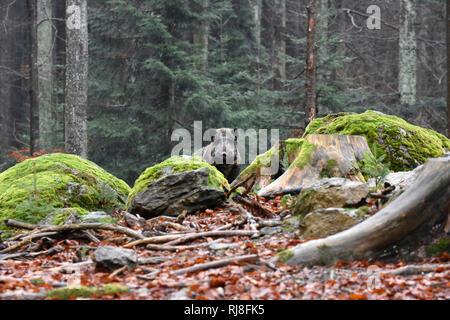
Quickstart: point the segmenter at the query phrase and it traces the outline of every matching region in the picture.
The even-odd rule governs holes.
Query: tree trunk
[[[37,55],[39,80],[38,86],[39,90],[39,127],[41,147],[48,149],[51,149],[55,143],[54,139],[55,135],[54,130],[54,125],[52,119],[52,48],[53,44],[52,29],[52,9],[50,0],[37,0],[37,19],[38,23],[37,32],[37,45],[38,57]]]
[[[209,45],[209,21],[204,21],[203,20],[201,30],[202,28],[202,66],[201,70],[205,73],[207,72],[208,68]],[[209,9],[209,0],[203,0],[203,9],[204,13],[207,13]]]
[[[320,61],[319,66],[319,71],[322,70],[322,74],[324,71],[324,62],[328,53],[327,47],[328,29],[328,23],[329,11],[328,0],[320,0],[320,11],[318,21],[318,32],[319,36],[317,38],[321,43],[318,47],[318,61]],[[326,80],[324,76],[319,72],[317,78],[319,83]]]
[[[417,65],[417,53],[416,36],[414,27],[414,23],[416,19],[416,10],[415,5],[412,0],[401,0],[400,15],[399,42],[399,82],[400,102],[402,106],[406,107],[409,105],[414,105],[416,101]]]
[[[274,0],[275,13],[275,17],[273,23],[273,37],[272,41],[273,53],[273,62],[274,60],[273,69],[273,90],[282,90],[282,82],[286,77],[286,11],[286,0]]]
[[[292,265],[300,265],[329,264],[339,260],[362,259],[360,258],[377,259],[381,250],[398,243],[407,238],[421,245],[424,234],[430,233],[433,227],[440,225],[444,226],[450,209],[450,157],[431,159],[426,162],[415,182],[402,194],[388,205],[373,216],[351,228],[323,239],[313,240],[299,245],[279,256],[282,261]]]
[[[256,52],[257,72],[257,87],[258,95],[260,94],[261,84],[262,86],[261,73],[260,57],[261,49],[261,26],[262,4],[262,0],[249,0],[251,6],[253,11],[254,29],[254,35],[256,42],[256,46],[257,54]]]
[[[308,123],[315,119],[317,110],[316,109],[316,47],[315,43],[316,23],[316,0],[309,0],[307,8],[308,18],[307,41],[306,68],[305,76],[306,80],[305,86],[306,108],[306,113],[307,117],[306,122]]]
[[[52,68],[53,66],[52,75],[53,82],[52,101],[52,121],[55,126],[54,131],[54,136],[55,146],[59,147],[64,144],[64,106],[65,98],[64,94],[65,88],[66,41],[65,14],[65,10],[66,6],[65,1],[52,1],[52,16],[57,19],[63,19],[61,20],[55,20],[53,24],[54,25],[53,32],[54,45],[52,55]]]
[[[87,16],[87,0],[67,0],[66,5],[66,57],[65,112],[65,152],[87,158],[87,120],[88,76],[88,39]]]
[[[40,149],[40,133],[39,118],[40,114],[39,107],[39,83],[38,54],[37,20],[37,0],[27,0],[28,11],[29,15],[29,31],[30,73],[29,91],[30,99],[30,154],[32,155]]]
[[[447,25],[446,29],[447,33],[447,137],[449,137],[450,139],[450,76],[448,71],[450,68],[450,0],[447,0],[446,5],[446,15]]]
[[[11,100],[12,83],[14,75],[13,76],[7,68],[11,68],[12,64],[12,56],[14,40],[13,39],[12,32],[9,25],[5,23],[4,31],[0,33],[0,43],[2,44],[0,48],[0,64],[3,68],[0,69],[0,101],[3,101],[0,104],[0,172],[2,169],[2,158],[8,153],[10,146],[10,140],[12,129],[10,125],[12,121],[10,111],[12,109]],[[6,13],[6,11],[0,11],[0,21],[4,21]]]

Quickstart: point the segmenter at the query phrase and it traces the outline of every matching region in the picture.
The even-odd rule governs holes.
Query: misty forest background
[[[131,185],[144,169],[167,158],[174,143],[169,140],[174,129],[187,127],[192,133],[194,121],[202,120],[204,129],[223,127],[280,129],[280,139],[301,135],[308,115],[305,87],[308,74],[306,66],[308,20],[307,5],[313,5],[317,13],[317,23],[315,27],[316,105],[317,116],[344,111],[361,112],[370,109],[400,116],[412,123],[447,134],[447,103],[446,4],[443,0],[156,0],[88,0],[89,75],[88,79],[87,120],[88,158]],[[10,155],[14,150],[35,149],[51,150],[64,148],[64,116],[67,73],[66,62],[66,0],[0,0],[0,172],[16,162]],[[371,4],[381,7],[381,30],[367,28],[367,9]]]

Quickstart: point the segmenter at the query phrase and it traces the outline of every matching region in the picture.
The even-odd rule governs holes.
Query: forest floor
[[[92,233],[102,241],[92,242],[79,232],[66,232],[55,240],[44,238],[37,240],[41,251],[31,252],[29,244],[22,247],[12,256],[0,263],[0,299],[51,299],[47,293],[54,289],[75,286],[101,288],[107,284],[116,284],[128,287],[129,291],[108,293],[97,291],[86,299],[214,299],[226,300],[267,299],[272,300],[309,299],[434,299],[445,300],[450,299],[450,255],[444,254],[418,262],[408,263],[401,261],[387,264],[376,261],[370,262],[363,260],[350,262],[340,261],[331,266],[300,267],[267,262],[281,251],[303,242],[293,238],[292,233],[284,232],[280,228],[266,227],[266,232],[255,238],[247,236],[207,237],[189,240],[182,244],[165,244],[137,245],[132,247],[145,264],[140,263],[134,268],[122,267],[113,272],[97,265],[92,260],[92,253],[99,246],[122,246],[134,240],[127,235],[107,230],[96,230]],[[230,230],[230,226],[240,230],[251,230],[252,224],[247,221],[242,222],[242,213],[228,205],[186,216],[177,229],[172,219],[160,217],[147,220],[143,230],[160,235],[168,235],[191,231]],[[278,213],[282,212],[281,196],[272,200],[260,201],[268,212],[276,212],[278,216],[264,217],[260,209],[245,207],[259,222],[279,220]],[[127,226],[123,212],[116,212],[120,225]],[[224,266],[212,266],[204,263],[222,261]],[[192,266],[199,267],[197,271],[188,272],[183,269]],[[81,299],[74,294],[69,299]],[[134,225],[133,230],[142,228]]]

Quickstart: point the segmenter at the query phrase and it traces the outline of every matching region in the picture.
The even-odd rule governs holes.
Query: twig
[[[178,231],[193,231],[189,228],[185,227],[180,224],[167,221],[162,222],[162,223],[164,226],[172,228]]]
[[[411,275],[420,273],[425,272],[423,273],[436,271],[438,269],[449,269],[450,267],[450,263],[446,264],[442,264],[426,265],[410,265],[391,270],[386,270],[378,272],[377,275],[383,274],[392,275]]]
[[[243,215],[250,224],[250,228],[255,231],[258,229],[257,226],[256,217],[255,217],[249,212],[245,209],[239,204],[238,204],[234,207],[237,208],[239,212]]]
[[[20,228],[24,229],[33,230],[39,227],[38,225],[34,224],[27,223],[19,221],[12,219],[8,219],[3,222],[3,224],[6,226]]]
[[[247,262],[252,261],[259,260],[258,255],[247,255],[243,256],[238,256],[224,259],[205,263],[199,264],[185,268],[177,270],[172,273],[175,275],[179,275],[187,273],[190,273],[202,270],[206,270],[206,269],[222,267],[232,263],[239,262]]]
[[[100,242],[100,241],[93,233],[88,230],[83,230],[83,232],[86,236],[91,242]]]
[[[257,201],[252,199],[248,199],[240,196],[236,196],[232,198],[234,201],[248,206],[254,208],[258,209],[264,213],[264,215],[269,216],[274,216],[275,214],[272,210],[267,208],[262,205]]]
[[[154,244],[163,243],[174,240],[186,235],[187,234],[174,234],[172,235],[168,235],[151,237],[138,240],[129,243],[123,246],[124,248],[128,248],[139,245],[144,244],[150,244],[148,243]]]
[[[109,279],[112,279],[113,278],[127,269],[127,266],[126,265],[122,267],[117,269],[108,276]]]
[[[7,253],[22,247],[23,246],[31,242],[33,239],[57,234],[57,232],[42,232],[40,233],[32,234],[25,237],[24,237],[22,241],[19,241],[19,242],[0,251],[0,255],[1,254]]]
[[[232,192],[249,181],[253,176],[254,175],[247,175],[249,176],[242,181],[231,187],[229,191],[225,193],[227,199],[228,199]]]
[[[217,237],[240,236],[251,236],[255,235],[259,233],[258,231],[248,230],[226,230],[222,231],[210,231],[197,233],[193,234],[189,234],[172,241],[168,242],[167,245],[176,245],[189,241],[204,237]]]
[[[174,251],[183,250],[194,249],[211,245],[212,244],[218,242],[219,242],[223,239],[217,239],[217,240],[209,242],[191,245],[184,245],[178,246],[168,245],[164,245],[148,244],[145,248],[151,250],[164,251]]]
[[[302,190],[304,188],[300,187],[296,187],[292,188],[284,189],[268,193],[260,196],[260,197],[267,198],[271,198],[282,195],[289,194],[299,194]]]
[[[76,230],[95,229],[99,229],[115,231],[121,233],[123,233],[134,238],[140,239],[144,239],[144,236],[138,232],[126,227],[109,224],[101,223],[84,223],[82,224],[70,224],[58,226],[45,226],[47,227],[37,229],[36,232],[59,231],[71,231]]]
[[[140,265],[155,264],[159,264],[166,261],[171,259],[171,257],[161,256],[157,257],[141,258],[138,258],[138,264]]]

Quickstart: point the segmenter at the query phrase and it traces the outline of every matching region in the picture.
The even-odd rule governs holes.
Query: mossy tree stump
[[[295,157],[286,171],[272,183],[262,188],[257,194],[261,196],[281,192],[284,190],[291,190],[298,189],[322,178],[327,177],[343,177],[355,180],[361,179],[362,175],[355,167],[355,163],[362,160],[365,153],[371,153],[365,137],[360,136],[338,135],[308,135],[302,144],[295,153]]]

